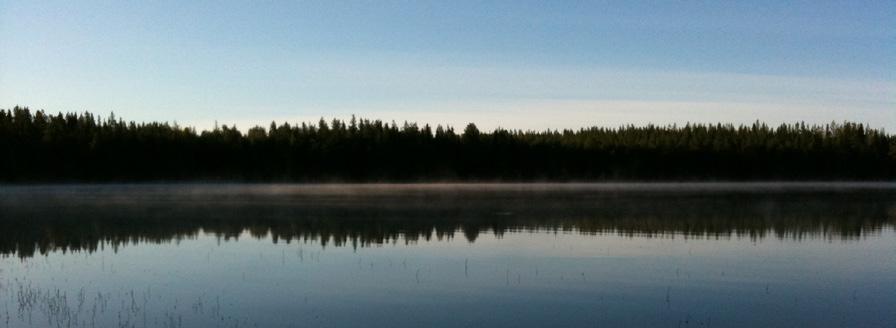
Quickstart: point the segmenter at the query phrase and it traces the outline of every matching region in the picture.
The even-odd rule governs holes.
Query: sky
[[[600,1],[186,1],[0,1],[0,109],[19,105],[51,112],[90,112],[139,121],[168,121],[204,129],[217,123],[248,126],[358,116],[367,118],[460,126],[473,121],[482,128],[547,129],[698,122],[769,123],[856,121],[896,132],[896,1]]]

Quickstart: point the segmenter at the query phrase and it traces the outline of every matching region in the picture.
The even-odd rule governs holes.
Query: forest
[[[357,182],[454,181],[669,181],[719,180],[734,181],[767,180],[888,180],[896,177],[896,136],[860,123],[838,121],[823,125],[799,123],[770,126],[759,121],[749,125],[707,124],[624,126],[613,128],[595,126],[572,130],[529,131],[501,129],[481,132],[472,122],[460,132],[449,126],[432,126],[356,118],[293,124],[272,122],[267,128],[258,126],[242,131],[234,126],[223,125],[204,131],[165,122],[133,122],[111,115],[104,118],[91,113],[49,113],[18,106],[0,111],[0,181],[11,183],[74,182],[207,181]]]

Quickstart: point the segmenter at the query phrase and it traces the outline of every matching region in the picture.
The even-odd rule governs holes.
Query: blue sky
[[[53,111],[113,112],[130,120],[174,121],[207,129],[216,121],[246,127],[274,120],[296,122],[356,114],[363,117],[461,125],[473,120],[483,126],[534,129],[626,124],[704,122],[824,122],[853,119],[896,132],[896,1],[807,1],[673,2],[623,1],[601,2],[548,1],[468,2],[464,1],[362,2],[81,1],[57,2],[0,0],[0,108],[22,105]]]

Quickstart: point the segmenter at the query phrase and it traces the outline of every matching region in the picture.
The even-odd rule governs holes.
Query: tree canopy
[[[896,178],[896,137],[859,123],[848,122],[813,125],[800,123],[771,126],[758,122],[749,125],[711,124],[624,126],[615,128],[589,127],[573,130],[528,131],[500,129],[481,131],[472,122],[459,134],[451,127],[389,122],[356,118],[295,124],[272,122],[268,128],[254,126],[245,132],[225,124],[204,132],[170,123],[126,121],[111,114],[105,119],[90,113],[49,113],[17,107],[0,111],[0,180],[8,182],[151,181],[205,180],[222,181],[443,181],[466,180],[510,181],[552,180],[565,181],[642,180],[882,180]]]

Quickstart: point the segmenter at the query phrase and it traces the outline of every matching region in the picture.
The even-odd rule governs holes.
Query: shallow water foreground
[[[89,185],[0,187],[0,327],[303,327],[388,326],[392,327],[475,326],[525,327],[568,326],[731,327],[893,327],[896,322],[896,184],[461,184],[381,185],[204,185]]]

